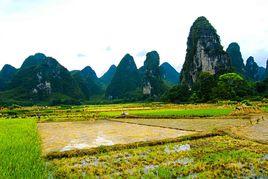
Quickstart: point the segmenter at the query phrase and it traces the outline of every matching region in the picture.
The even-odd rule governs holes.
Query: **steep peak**
[[[167,62],[165,62],[161,64],[160,67],[171,68],[173,68],[172,65]]]
[[[41,53],[37,53],[34,55],[32,55],[26,58],[21,67],[22,68],[27,68],[38,65],[42,64],[47,57],[43,54]]]
[[[237,42],[233,42],[231,43],[230,43],[227,49],[228,49],[235,51],[240,51],[240,47],[238,43]],[[227,50],[227,51],[228,51],[229,50]]]
[[[7,64],[5,64],[2,69],[1,72],[2,73],[8,73],[16,71],[17,69],[11,65]]]
[[[217,41],[219,41],[220,40],[218,35],[217,34],[216,30],[207,19],[206,17],[202,16],[196,19],[191,27],[190,32],[189,38],[192,40],[190,40],[188,45],[196,45],[197,41],[201,38],[206,38],[210,36],[214,36],[215,39],[215,36]]]
[[[89,66],[86,66],[85,68],[81,70],[81,74],[85,76],[89,76],[95,78],[97,78],[96,72]]]
[[[244,61],[242,57],[242,54],[241,53],[239,44],[235,42],[232,42],[228,47],[226,51],[227,52],[229,56],[231,61],[231,65],[232,67],[235,71],[236,72],[241,73],[239,74],[245,75],[245,71],[244,67],[245,69]]]
[[[100,79],[105,85],[109,85],[116,71],[116,66],[115,65],[111,65],[107,72],[106,71]]]
[[[164,62],[164,63],[160,65],[160,67],[162,78],[163,79],[171,85],[175,85],[179,83],[179,75],[180,75],[173,66],[168,63],[169,62]]]
[[[158,67],[160,63],[160,59],[159,55],[157,51],[150,51],[152,52],[148,52],[146,55],[146,59],[144,63],[144,66],[147,67],[151,68]]]
[[[247,60],[246,63],[247,67],[249,65],[250,66],[254,65],[255,62],[254,57],[250,56]]]
[[[47,56],[42,53],[36,53],[34,56],[37,58],[41,59],[45,59],[46,57]]]
[[[12,78],[15,73],[16,73],[17,69],[14,67],[8,64],[4,65],[4,66],[0,72],[0,78],[4,79],[5,80],[10,80],[11,76]]]
[[[190,87],[196,82],[198,77],[201,72],[208,72],[212,74],[218,74],[223,73],[230,70],[231,67],[229,55],[224,51],[222,46],[220,42],[220,38],[215,29],[205,17],[202,16],[197,18],[191,27],[189,35],[187,41],[187,51],[184,64],[181,73],[181,82],[186,85]]]
[[[136,71],[137,69],[137,67],[133,57],[129,54],[126,54],[120,62],[117,68],[117,69],[124,68],[129,69],[133,71]]]
[[[106,90],[106,97],[111,98],[109,99],[120,98],[131,98],[131,95],[127,95],[136,90],[139,88],[141,80],[134,59],[131,55],[127,54],[126,54],[120,62],[112,79],[110,84],[109,85]]]
[[[116,66],[114,64],[110,66],[109,70],[116,69]]]

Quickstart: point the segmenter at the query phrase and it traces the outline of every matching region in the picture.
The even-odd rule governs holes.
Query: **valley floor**
[[[165,178],[183,177],[194,178],[204,178],[227,177],[235,178],[248,177],[268,177],[268,126],[267,103],[257,103],[252,106],[246,106],[242,104],[213,104],[181,105],[154,103],[146,104],[128,104],[84,106],[34,107],[29,107],[13,109],[4,109],[0,111],[1,118],[0,123],[0,161],[0,178],[37,178],[58,177],[62,178],[69,177],[96,177],[101,176],[105,178],[116,177],[129,177],[129,176],[150,178],[154,177]]]

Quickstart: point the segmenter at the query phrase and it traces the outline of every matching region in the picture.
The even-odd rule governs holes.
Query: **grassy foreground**
[[[6,119],[0,119],[0,178],[45,178],[47,174],[44,163],[41,157],[41,150],[39,137],[37,131],[37,125],[35,120],[31,119],[14,119],[10,120]]]

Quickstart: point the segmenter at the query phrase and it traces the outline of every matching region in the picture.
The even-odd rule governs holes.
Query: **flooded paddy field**
[[[55,151],[65,151],[77,149],[84,149],[102,146],[118,144],[126,144],[130,143],[143,141],[158,140],[170,138],[174,138],[186,135],[193,134],[194,132],[185,131],[165,128],[157,127],[153,127],[142,125],[124,123],[104,120],[99,120],[92,122],[85,121],[77,122],[63,122],[43,123],[39,123],[38,126],[39,131],[42,141],[42,146],[44,154]]]

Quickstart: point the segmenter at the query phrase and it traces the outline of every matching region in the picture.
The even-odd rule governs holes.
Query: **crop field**
[[[9,118],[19,118],[17,117],[26,118],[40,116],[39,122],[52,122],[75,121],[88,121],[118,117],[120,117],[123,112],[136,117],[157,118],[172,118],[195,117],[203,117],[222,116],[230,114],[235,108],[233,105],[204,104],[194,105],[192,104],[186,105],[166,104],[160,103],[136,103],[132,104],[123,104],[101,105],[74,106],[65,106],[43,107],[40,106],[11,109],[6,109],[0,110],[0,117]]]
[[[132,104],[95,105],[75,106],[61,106],[43,107],[39,106],[6,108],[0,110],[0,178],[46,178],[51,177],[68,178],[97,177],[108,178],[112,177],[116,178],[120,177],[169,178],[183,177],[190,178],[241,178],[268,177],[268,123],[267,104],[254,104],[248,107],[234,104],[195,104],[183,105],[156,103],[136,103]]]
[[[60,177],[82,177],[101,176],[109,178],[111,176],[116,177],[121,176],[125,177],[129,176],[142,177],[140,176],[167,178],[178,177],[190,177],[212,178],[221,176],[238,178],[241,177],[254,177],[256,176],[263,177],[268,175],[267,169],[268,165],[267,155],[268,151],[268,147],[263,145],[248,141],[235,139],[227,136],[218,136],[213,137],[163,145],[145,147],[141,147],[136,149],[126,149],[119,152],[115,151],[88,156],[65,158],[51,160],[51,165],[55,166],[55,176]]]
[[[46,171],[45,164],[41,157],[41,149],[39,137],[37,131],[37,127],[36,120],[28,119],[14,119],[10,120],[6,119],[0,119],[0,178],[41,178],[45,177],[47,173]]]
[[[232,111],[232,109],[221,109],[213,108],[209,108],[207,109],[160,109],[140,110],[131,110],[127,113],[130,114],[128,115],[141,117],[166,118],[187,117],[204,117],[221,116],[230,114]],[[116,117],[121,115],[123,113],[119,111],[110,111],[108,112],[101,112],[100,114],[101,116],[110,117]]]

